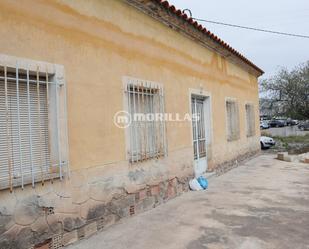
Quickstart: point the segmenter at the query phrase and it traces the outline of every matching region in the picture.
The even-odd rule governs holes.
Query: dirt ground
[[[221,176],[209,179],[209,190],[198,192],[189,192],[145,213],[126,219],[102,232],[69,247],[69,249],[157,249],[161,248],[168,249],[217,249],[221,248],[244,249],[277,248],[309,249],[309,164],[283,162],[274,159],[275,155],[269,154],[264,154],[253,159]]]

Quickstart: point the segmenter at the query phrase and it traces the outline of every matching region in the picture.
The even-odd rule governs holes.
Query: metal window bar
[[[37,99],[38,97],[37,104],[38,117],[39,135],[39,142],[40,160],[40,165],[41,177],[42,185],[44,185],[44,178],[43,167],[42,150],[42,140],[41,123],[41,113],[40,96],[40,91],[39,74],[39,67],[37,67],[36,75],[37,83]]]
[[[129,87],[130,85],[128,84],[126,88],[126,90],[128,94],[128,105],[131,109],[131,96]],[[133,162],[133,153],[130,153],[129,151],[130,160]],[[129,130],[130,134],[130,138],[133,138],[132,137],[132,135],[133,129],[130,128]],[[130,140],[130,148],[134,147],[133,146],[133,143],[132,139],[131,139]],[[133,125],[132,121],[133,122],[132,120],[131,120],[131,125]]]
[[[161,150],[161,156],[164,156],[165,150],[165,142],[164,144],[165,138],[165,133],[164,128],[165,130],[164,123],[165,122],[160,122],[161,126],[161,131],[162,137],[161,141],[162,145]],[[163,97],[163,90],[164,89],[160,88],[160,113],[164,115],[164,111],[163,108],[164,104]]]
[[[67,88],[62,86],[61,84],[64,95],[64,110],[65,116],[64,121],[66,125],[65,126],[65,132],[66,138],[65,136],[66,147],[67,151],[66,152],[68,155],[69,151],[69,143],[68,130],[68,126],[67,107]],[[71,175],[70,172],[70,166],[69,157],[67,156],[67,159],[65,163],[66,169],[66,174],[68,178],[69,180]]]
[[[147,133],[148,137],[147,146],[148,156],[146,157],[150,158],[153,157],[153,137],[152,132],[153,134],[153,126],[152,128],[153,121],[151,120],[147,120]],[[151,86],[147,81],[146,83],[146,93],[148,97],[147,98],[148,103],[147,104],[147,108],[148,108],[147,112],[151,114],[153,114],[152,109],[152,101],[151,90]]]
[[[148,123],[147,119],[143,122],[144,126],[144,160],[145,160],[150,157],[150,155],[149,157],[150,151],[148,149],[148,145],[149,141],[148,141],[150,136],[148,127]],[[145,85],[145,82],[142,82],[143,91],[143,96],[144,100],[143,103],[144,111],[144,115],[148,115],[146,114],[149,113],[149,109],[147,104],[148,100],[147,89]],[[145,116],[146,118],[148,117],[146,116]]]
[[[150,158],[164,156],[166,150],[164,126],[164,121],[148,120],[134,120],[134,116],[139,113],[143,114],[146,119],[148,114],[156,114],[164,112],[163,99],[163,89],[157,87],[153,88],[149,82],[144,81],[135,82],[129,81],[125,89],[126,93],[129,112],[132,118],[132,122],[129,128],[130,142],[129,157],[129,161],[133,163],[146,160]]]
[[[30,184],[34,187],[35,183],[41,180],[43,184],[45,180],[57,177],[63,178],[62,169],[60,135],[59,87],[61,89],[58,82],[53,81],[49,81],[50,77],[47,71],[42,73],[38,67],[36,71],[31,71],[19,68],[18,63],[14,68],[5,66],[0,66],[0,189],[9,188],[11,192],[13,188],[20,185],[23,189],[25,184]],[[49,126],[50,120],[49,112],[50,108],[50,95],[49,86],[55,87],[57,128],[58,142],[58,146],[57,150],[59,158],[58,164],[51,163],[51,159]],[[59,172],[50,171],[51,167],[59,166]]]
[[[156,148],[156,157],[159,158],[160,156],[160,151],[161,135],[160,133],[161,129],[161,125],[160,121],[157,121],[156,124],[157,124],[157,128],[155,132],[157,138],[157,142],[155,146]],[[156,114],[160,114],[160,105],[159,100],[160,102],[160,97],[158,93],[159,93],[159,88],[157,85],[155,92],[156,90],[155,102]]]
[[[133,123],[132,130],[133,128],[132,135],[134,139],[133,140],[131,136],[130,139],[130,141],[131,139],[134,144],[135,144],[135,148],[137,148],[138,141],[137,134],[136,135],[137,128],[135,120],[132,120],[132,122],[131,126]],[[136,155],[137,151],[137,149],[133,153],[132,149],[133,151],[133,146],[129,149],[131,150],[131,154],[133,159],[132,163],[133,161],[133,163],[138,160],[137,159],[135,155]],[[133,101],[133,111],[134,109],[133,114],[136,109],[136,99],[134,94],[132,91]],[[131,93],[129,93],[130,98],[131,97]],[[129,88],[130,90],[130,85]],[[134,92],[134,87],[133,90]],[[132,116],[130,117],[133,118]],[[132,112],[130,113],[132,114]]]
[[[56,109],[57,125],[57,129],[58,147],[58,154],[59,172],[59,176],[61,181],[63,177],[62,173],[62,167],[61,150],[61,145],[60,140],[61,136],[60,131],[60,117],[59,101],[58,90],[60,86],[58,85],[60,84],[56,84],[55,88],[56,102]],[[56,77],[56,83],[58,83],[58,79]]]
[[[155,150],[156,158],[159,158],[160,156],[160,144],[161,140],[160,133],[160,121],[158,120],[156,120],[156,128],[154,132],[155,134],[156,139]],[[155,103],[154,104],[155,114],[160,114],[159,105],[160,98],[159,95],[159,86],[156,86],[154,91],[155,91],[156,95],[155,93],[154,99],[153,99]]]
[[[5,91],[5,101],[6,119],[6,136],[7,144],[6,142],[7,148],[7,159],[9,171],[9,182],[10,190],[12,193],[13,188],[12,179],[12,169],[11,152],[11,143],[9,127],[9,114],[8,99],[8,95],[7,76],[7,68],[5,65],[4,69],[4,73]]]
[[[17,110],[18,128],[18,138],[19,156],[19,165],[21,173],[22,178],[22,182],[21,187],[24,188],[23,177],[22,171],[23,161],[23,157],[21,145],[22,141],[21,140],[21,132],[20,115],[20,105],[19,88],[19,73],[18,64],[16,64],[16,94]],[[12,192],[12,185],[10,185],[10,189]],[[12,184],[12,181],[11,182]]]
[[[19,78],[19,82],[26,83],[29,81],[29,83],[32,83],[37,84],[37,79],[29,79],[29,80],[25,78]],[[3,80],[12,81],[16,81],[16,78],[14,77],[10,77],[0,76],[0,80],[5,81]],[[52,81],[48,81],[48,83],[49,85],[58,84],[58,83]],[[46,84],[46,80],[42,81],[44,80],[39,80],[39,83],[42,84]],[[3,68],[6,67],[5,65]]]
[[[149,121],[148,119],[144,122],[145,124],[145,138],[146,136],[145,143],[145,159],[150,158],[151,158],[151,148],[148,146],[150,146],[151,136],[152,131],[150,129],[149,125]],[[150,101],[149,90],[148,83],[146,82],[144,82],[144,91],[145,97],[144,95],[145,101],[144,106],[145,110],[145,114],[147,118],[149,116],[146,114],[151,114],[150,109]]]
[[[159,128],[158,132],[159,136],[158,145],[158,157],[162,156],[161,155],[162,147],[162,139],[161,141],[162,135],[162,130],[161,123],[159,120],[158,125],[159,123]],[[161,114],[161,96],[160,96],[161,94],[159,86],[157,89],[158,93],[158,100],[157,105],[158,103],[157,109],[158,107],[158,113]]]
[[[165,122],[163,122],[163,135],[164,151],[164,156],[168,155],[167,154],[167,146],[168,148],[167,141],[167,128]],[[162,90],[162,113],[165,114],[165,97],[163,89]]]
[[[143,136],[142,124],[143,123],[137,120],[134,122],[137,122],[138,126],[138,130],[136,132],[136,136],[138,137],[138,141],[139,147],[137,149],[137,159],[138,161],[142,161],[142,141],[141,137]],[[140,86],[141,85],[137,84],[137,101],[138,103],[137,108],[138,106],[137,110],[134,110],[133,114],[140,113],[141,113],[141,101],[140,90]]]
[[[151,123],[152,129],[153,132],[155,133],[152,137],[152,144],[151,148],[152,150],[151,157],[155,157],[156,155],[156,151],[155,147],[157,142],[156,132],[155,134],[156,129],[156,122],[155,118],[154,118]],[[150,106],[151,106],[150,110],[152,114],[155,114],[154,103],[154,97],[151,98],[151,102]],[[154,91],[150,89],[150,93],[152,91]],[[151,89],[151,86],[150,87]]]
[[[29,69],[27,69],[27,98],[28,110],[28,114],[29,132],[30,150],[30,155],[31,172],[32,186],[34,187],[35,180],[34,178],[34,174],[33,157],[33,152],[32,139],[32,132],[31,115],[30,97],[30,82],[29,77],[30,79],[29,73]]]
[[[161,145],[161,156],[164,156],[165,147],[164,140],[165,142],[164,136],[165,138],[164,131],[164,122],[161,121],[160,123],[161,127],[161,137],[162,135],[161,143],[162,147]],[[160,102],[160,113],[164,115],[163,106],[164,102],[163,101],[163,90],[160,86],[160,93],[159,91],[160,95],[159,94]]]
[[[135,150],[135,155],[136,161],[139,161],[140,159],[140,152],[141,144],[140,137],[140,133],[139,131],[141,130],[140,123],[137,119],[136,121],[134,117],[135,113],[141,112],[140,111],[140,101],[139,90],[139,86],[137,85],[135,90],[135,88],[131,89],[133,90],[132,96],[135,100],[136,98],[136,105],[135,109],[131,112],[133,115],[132,117],[136,127],[135,126],[134,135],[136,138],[136,143],[134,148]],[[134,91],[136,90],[137,92]]]
[[[143,129],[143,137],[142,142],[143,140],[142,160],[146,160],[147,156],[147,148],[146,150],[147,144],[147,134],[146,121],[145,119],[142,123]],[[144,83],[142,80],[141,85],[142,103],[142,112],[145,116],[146,112],[146,103],[145,92]]]
[[[145,130],[145,120],[144,122],[140,122],[141,126],[141,130],[142,134],[141,139],[141,161],[145,160],[145,135],[146,137]],[[140,98],[141,98],[140,113],[145,114],[144,94],[143,82],[140,82],[140,90],[139,94],[141,95]]]
[[[50,106],[49,89],[49,85],[51,84],[46,84],[46,100],[47,110],[49,110],[50,110]],[[49,135],[50,131],[48,131],[47,136],[47,153],[49,153],[45,156],[50,155],[51,155],[50,142],[50,137]],[[46,162],[45,168],[46,166],[46,171],[49,172],[50,168],[52,168],[51,164],[50,162]],[[45,72],[46,82],[49,82],[49,76],[47,68],[46,69],[46,74]],[[49,111],[47,113],[47,123],[50,124],[50,115]],[[52,184],[54,179],[53,174],[51,174],[51,178],[50,179]]]

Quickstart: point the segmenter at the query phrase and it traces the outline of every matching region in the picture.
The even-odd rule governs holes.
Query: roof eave
[[[191,18],[184,14],[166,1],[156,0],[123,0],[127,3],[159,21],[165,25],[181,33],[191,39],[197,42],[211,50],[217,52],[228,60],[238,65],[257,77],[258,77],[264,74],[264,71],[257,66],[226,43]]]

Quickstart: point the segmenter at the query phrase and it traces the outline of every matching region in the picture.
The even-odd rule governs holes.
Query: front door
[[[193,137],[194,159],[194,168],[195,176],[198,177],[205,173],[207,169],[207,161],[206,138],[205,115],[205,98],[197,96],[192,96],[191,100],[192,114],[192,125],[193,133],[192,131]]]

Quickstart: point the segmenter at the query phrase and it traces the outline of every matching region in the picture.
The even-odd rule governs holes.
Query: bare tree
[[[290,71],[284,68],[283,68],[274,76],[270,78],[259,81],[260,86],[260,90],[266,98],[269,102],[270,100],[271,106],[279,106],[277,115],[285,116],[297,119],[309,119],[309,60],[305,63],[300,65],[294,69]]]

